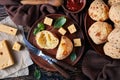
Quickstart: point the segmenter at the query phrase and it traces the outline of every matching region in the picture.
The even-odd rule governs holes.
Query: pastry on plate
[[[109,12],[109,17],[111,20],[111,22],[112,20],[115,24],[120,25],[120,3],[115,3],[117,4],[113,4],[110,9]]]
[[[61,39],[57,52],[56,57],[56,59],[61,60],[62,60],[69,56],[73,49],[73,44],[71,40],[67,37],[66,36],[62,36]]]
[[[117,48],[113,45],[116,45],[110,42],[108,42],[104,45],[103,49],[104,49],[105,56],[106,55],[112,58],[116,59],[120,59],[120,48]]]
[[[92,24],[88,30],[88,33],[90,37],[93,41],[95,44],[101,44],[107,41],[107,38],[109,34],[112,30],[112,26],[106,22],[96,22]]]
[[[108,41],[114,44],[116,44],[114,45],[118,48],[120,48],[120,28],[115,28],[109,35],[108,37]]]
[[[116,28],[120,28],[120,24],[114,24],[115,29]]]
[[[120,2],[120,0],[108,0],[109,7],[110,6],[111,6],[116,3]]]
[[[92,19],[96,21],[104,21],[108,19],[109,15],[109,7],[105,4],[103,0],[94,0],[91,4],[88,10],[88,13],[91,18]]]
[[[52,33],[50,31],[44,30],[40,32],[36,34],[36,35],[35,39],[37,44],[40,48],[47,49],[52,49],[56,48],[59,43],[59,39]]]

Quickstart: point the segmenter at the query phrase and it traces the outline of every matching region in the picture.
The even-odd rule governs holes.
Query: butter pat
[[[75,46],[77,47],[82,46],[81,41],[81,39],[79,38],[75,38],[77,39],[73,39],[74,45]]]
[[[6,40],[2,40],[4,41],[0,41],[0,69],[3,69],[8,67],[14,64],[14,62],[12,58],[11,54],[8,48]]]
[[[44,22],[44,24],[51,26],[53,21],[54,20],[48,17],[45,17]]]
[[[20,43],[16,42],[15,42],[12,48],[13,50],[20,51],[21,45]]]
[[[17,31],[17,29],[11,27],[6,25],[0,24],[0,31],[3,32],[13,35],[16,35]]]
[[[60,34],[65,35],[66,31],[65,29],[61,27],[58,31]]]
[[[68,25],[68,29],[71,34],[75,33],[77,31],[75,25],[73,24],[69,26]]]

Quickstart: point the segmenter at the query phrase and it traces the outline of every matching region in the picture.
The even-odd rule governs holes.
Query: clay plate
[[[74,38],[81,38],[82,42],[82,46],[80,47],[74,47],[74,49],[73,49],[77,55],[77,59],[76,60],[72,62],[70,59],[70,56],[63,60],[61,61],[65,61],[64,62],[73,66],[78,62],[82,55],[84,51],[84,38],[83,33],[78,25],[72,20],[64,15],[60,14],[49,14],[51,15],[47,15],[47,17],[52,18],[54,20],[59,17],[64,16],[67,18],[67,21],[65,25],[64,24],[64,29],[65,29],[67,30],[67,27],[72,24],[75,24],[77,31],[76,33],[72,34],[69,33],[69,31],[67,31],[68,32],[64,35],[71,39],[72,42]],[[34,24],[29,32],[28,39],[33,45],[44,52],[44,54],[46,54],[50,56],[55,58],[56,52],[58,47],[54,49],[50,50],[41,49],[36,43],[35,39],[35,35],[33,33],[35,27],[36,29],[36,27],[39,22],[43,22],[43,21],[45,17],[38,19]],[[48,62],[42,59],[42,58],[35,55],[31,53],[31,56],[34,62],[40,66],[40,67],[45,69],[49,71],[56,71]],[[52,32],[58,36],[58,37],[60,41],[61,35],[58,31],[59,30],[52,27],[54,26],[49,26],[45,25],[46,29],[47,30]],[[54,21],[53,22],[54,24]]]

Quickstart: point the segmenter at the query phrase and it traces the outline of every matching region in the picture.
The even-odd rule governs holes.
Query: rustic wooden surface
[[[36,80],[35,76],[34,78],[34,72],[36,67],[41,73],[41,77],[40,80],[66,80],[66,79],[62,77],[59,73],[55,72],[50,72],[43,69],[39,67],[34,63],[33,65],[29,66],[29,75],[27,76],[17,77],[13,78],[1,79],[4,80]],[[85,80],[80,78],[83,78],[81,77],[85,78],[85,76],[81,71],[81,61],[83,60],[79,61],[76,65],[76,66],[79,70],[76,72],[70,72],[68,73],[72,76],[70,80]],[[6,12],[5,11],[4,7],[0,5],[0,20],[2,20],[8,16]],[[89,45],[88,45],[85,51],[87,51],[87,50],[89,47]]]
[[[55,72],[49,72],[45,70],[40,68],[35,64],[34,64],[30,66],[29,69],[29,75],[27,76],[17,77],[13,78],[1,79],[4,80],[36,80],[34,76],[35,67],[41,72],[41,76],[40,80],[65,80],[59,73]],[[4,7],[0,5],[0,21],[7,17],[8,16],[5,11]]]

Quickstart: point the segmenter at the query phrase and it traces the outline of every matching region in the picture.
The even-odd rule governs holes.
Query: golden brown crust
[[[119,2],[120,2],[120,0],[108,0],[108,5],[111,6],[114,4],[115,4]]]
[[[93,20],[98,21],[104,21],[108,19],[109,9],[109,7],[101,0],[96,0],[92,2],[88,10],[89,15]]]
[[[93,41],[95,44],[101,44],[107,41],[107,38],[109,34],[112,30],[112,26],[106,22],[96,22],[94,23],[90,26],[90,27],[88,31],[88,33],[90,37]]]
[[[111,20],[112,21],[116,24],[120,24],[120,3],[115,3],[117,4],[113,4],[110,9],[109,12],[109,17]]]
[[[116,59],[120,59],[120,48],[116,48],[115,45],[115,44],[108,42],[103,46],[105,47],[103,47],[105,54],[106,55],[110,57]]]
[[[73,49],[73,45],[71,40],[67,37],[66,36],[62,36],[61,39],[61,41],[57,51],[56,58],[56,59],[61,60],[62,60],[69,56]]]
[[[120,28],[116,28],[109,34],[108,39],[108,41],[114,44],[116,48],[120,48]]]

